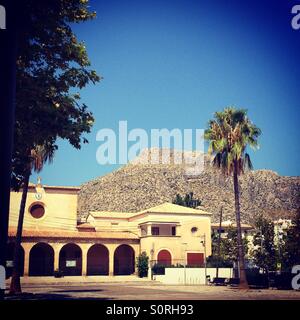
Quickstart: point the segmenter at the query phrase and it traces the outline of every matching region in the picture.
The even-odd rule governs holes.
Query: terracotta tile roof
[[[160,213],[175,214],[173,213],[182,214],[193,214],[208,215],[212,215],[211,213],[204,211],[200,209],[195,209],[182,206],[181,206],[167,202],[160,205],[147,209],[134,213],[124,212],[120,212],[98,211],[91,211],[90,214],[92,217],[99,218],[99,217],[112,218],[129,219],[143,214],[152,213]]]
[[[204,211],[200,209],[195,209],[178,205],[171,203],[165,202],[165,203],[139,212],[139,214],[142,213],[168,213],[173,214],[171,213],[191,214],[198,214],[211,215],[211,213]]]
[[[90,215],[93,217],[97,218],[99,217],[112,218],[127,219],[135,216],[139,214],[139,213],[120,212],[100,211],[90,211]]]
[[[24,229],[22,233],[22,238],[35,238],[68,239],[72,238],[85,239],[96,239],[94,238],[101,239],[139,239],[139,237],[131,232],[105,231],[89,232],[87,231],[70,231],[59,229],[41,229],[37,230],[33,229]],[[10,228],[9,231],[8,236],[13,238],[16,234],[16,228]]]

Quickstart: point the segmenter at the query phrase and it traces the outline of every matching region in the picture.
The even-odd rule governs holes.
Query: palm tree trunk
[[[27,196],[28,188],[29,183],[30,171],[26,174],[24,181],[22,193],[21,203],[20,206],[18,224],[17,228],[17,232],[15,242],[12,277],[10,287],[10,294],[18,294],[22,293],[21,287],[20,276],[20,259],[21,247],[22,233],[23,225],[25,210]]]
[[[238,165],[237,160],[234,160],[234,166],[233,177],[234,183],[235,205],[236,221],[237,229],[237,237],[238,251],[238,255],[240,282],[239,287],[244,289],[248,289],[249,288],[246,276],[245,263],[244,252],[244,248],[242,240],[241,224],[240,217],[240,211],[239,192],[238,171]]]
[[[221,207],[220,212],[220,218],[218,234],[218,257],[216,273],[216,277],[217,279],[219,275],[219,271],[221,256],[221,235],[222,221],[222,217],[223,207]]]

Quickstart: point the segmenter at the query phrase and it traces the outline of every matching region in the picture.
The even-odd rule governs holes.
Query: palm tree
[[[261,130],[251,122],[247,115],[247,110],[230,107],[220,112],[216,112],[214,115],[214,119],[209,121],[208,127],[205,131],[205,139],[209,141],[209,147],[208,152],[214,156],[213,161],[213,165],[222,170],[223,174],[233,176],[235,203],[235,209],[237,230],[238,252],[238,256],[240,280],[240,288],[248,288],[248,284],[246,278],[244,250],[242,239],[240,215],[240,202],[239,183],[238,179],[239,175],[243,173],[245,169],[252,169],[252,165],[249,154],[246,151],[247,145],[257,150],[258,146],[258,138],[261,133]]]
[[[54,153],[57,147],[51,143],[46,143],[42,145],[37,145],[31,149],[30,154],[29,161],[26,168],[23,181],[22,195],[19,212],[19,217],[18,221],[17,232],[15,241],[14,256],[12,277],[10,287],[10,294],[18,294],[22,292],[21,288],[20,277],[20,258],[22,233],[24,217],[27,195],[29,183],[30,176],[33,171],[39,173],[42,169],[44,164],[47,162],[51,163],[54,157]]]

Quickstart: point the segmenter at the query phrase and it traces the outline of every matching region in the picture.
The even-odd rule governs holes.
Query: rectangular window
[[[174,225],[172,228],[172,236],[176,236],[176,228]]]
[[[157,236],[159,235],[159,227],[151,227],[151,234]]]

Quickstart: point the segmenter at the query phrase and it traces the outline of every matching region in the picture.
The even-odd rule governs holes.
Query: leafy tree
[[[216,267],[218,272],[218,267],[232,267],[233,265],[232,261],[229,261],[227,251],[226,253],[224,249],[224,245],[225,239],[223,238],[219,239],[219,235],[215,233],[212,233],[211,237],[212,249],[212,255],[207,258],[207,265],[210,267]]]
[[[57,149],[56,142],[58,138],[66,139],[73,147],[80,149],[81,145],[88,142],[86,138],[81,136],[85,133],[89,133],[94,121],[93,115],[87,110],[87,106],[81,102],[80,95],[77,91],[81,89],[91,82],[95,84],[100,78],[95,71],[89,69],[90,65],[85,46],[83,42],[79,42],[72,30],[71,25],[95,18],[95,13],[89,11],[88,0],[47,0],[41,1],[25,0],[21,3],[23,14],[22,29],[18,34],[16,93],[16,105],[14,147],[12,161],[12,187],[16,190],[23,189],[16,243],[21,241],[24,211],[29,178],[33,168],[39,170],[34,161],[40,157],[42,165],[50,158],[50,153],[46,156],[47,152],[51,152]],[[11,292],[21,292],[17,274],[14,275],[11,285]],[[15,266],[17,271],[18,253],[18,245],[16,245]],[[38,155],[41,149],[45,147],[46,153]]]
[[[175,198],[172,202],[174,204],[181,205],[179,206],[184,206],[184,201],[181,195],[179,194],[177,194]]]
[[[28,165],[23,185],[21,202],[20,204],[18,224],[16,237],[15,242],[14,256],[12,277],[11,281],[10,290],[10,294],[16,294],[21,293],[20,272],[20,268],[19,268],[21,248],[22,232],[24,217],[27,196],[30,176],[32,171],[39,172],[42,170],[43,166],[46,162],[52,162],[54,157],[54,153],[57,148],[50,143],[49,144],[39,145],[35,146],[35,148],[31,150],[31,161]]]
[[[227,233],[226,237],[222,237],[220,241],[220,263],[222,264],[226,263],[227,264],[235,262],[238,262],[238,248],[237,231],[234,227],[230,227],[227,232]],[[216,234],[212,234],[212,256],[215,256],[214,260],[218,261],[215,259],[219,256],[218,239],[218,235]],[[244,237],[242,240],[244,252],[246,256],[248,253],[248,242],[247,238]]]
[[[71,24],[86,21],[95,18],[95,13],[88,10],[88,0],[46,0],[42,1],[30,0],[23,0],[22,7],[24,20],[22,29],[18,36],[16,95],[16,108],[14,146],[12,165],[12,185],[17,191],[22,185],[26,175],[27,165],[30,161],[31,151],[35,145],[42,145],[46,142],[55,145],[57,138],[67,139],[73,147],[79,149],[82,142],[86,143],[87,139],[81,135],[89,132],[94,120],[86,105],[80,101],[80,96],[76,89],[82,89],[90,82],[95,83],[100,80],[95,71],[89,69],[90,64],[84,43],[78,41],[71,28]]]
[[[221,169],[224,174],[233,176],[236,221],[237,229],[238,256],[240,273],[240,288],[248,288],[245,267],[245,257],[244,248],[242,244],[241,219],[240,216],[240,198],[239,183],[238,179],[239,175],[243,173],[245,169],[251,169],[252,167],[249,154],[246,152],[247,146],[254,148],[258,147],[258,138],[261,133],[260,129],[251,122],[247,115],[247,111],[242,109],[237,109],[230,107],[214,114],[214,119],[209,121],[208,126],[205,132],[205,138],[209,143],[209,153],[214,155],[213,165]]]
[[[139,277],[146,277],[148,274],[149,262],[149,258],[146,253],[147,252],[142,252],[137,258],[136,264],[138,269],[138,273]]]
[[[293,218],[291,227],[287,230],[287,234],[284,238],[284,243],[282,247],[283,253],[283,263],[284,269],[289,270],[295,265],[300,265],[300,209],[298,209],[298,210],[294,218]]]
[[[255,224],[257,232],[254,236],[253,241],[254,248],[252,254],[254,259],[254,263],[261,268],[267,273],[276,269],[277,255],[277,250],[275,242],[275,238],[274,223],[271,221],[261,216],[257,220]]]
[[[178,193],[172,203],[175,204],[187,207],[194,208],[195,208],[201,205],[201,200],[193,198],[193,192],[190,192],[183,197],[179,194]]]

